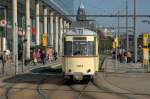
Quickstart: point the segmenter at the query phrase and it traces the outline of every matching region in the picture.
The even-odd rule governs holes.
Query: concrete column
[[[47,7],[44,7],[44,32],[47,36],[47,33],[48,29],[47,31],[48,24],[47,19],[48,11]]]
[[[54,21],[54,16],[53,18],[54,12],[51,11],[50,14],[50,40],[49,38],[50,42],[50,44],[53,48],[54,44],[54,40],[53,42],[54,38],[54,25],[53,27],[54,24],[53,19]]]
[[[55,49],[58,54],[58,34],[59,30],[58,32],[59,27],[58,29],[59,26],[58,23],[59,25],[58,21],[59,17],[57,15],[55,18],[55,39],[54,37],[55,41]]]
[[[66,20],[64,18],[63,26],[64,24],[64,30],[63,28],[64,34],[67,30]]]
[[[3,51],[7,49],[7,44],[6,40],[7,42],[6,37],[3,37],[3,41],[2,39],[3,43],[2,46],[3,44]]]
[[[16,74],[18,71],[18,33],[17,35],[18,28],[17,15],[17,0],[13,0],[13,9],[12,7],[13,11],[13,62],[15,63],[16,69]]]
[[[40,43],[42,43],[42,39],[41,41],[42,36],[41,36],[44,31],[44,24],[41,20],[40,22]]]
[[[36,45],[40,45],[40,20],[38,19],[40,19],[39,15],[40,5],[39,0],[36,0]]]
[[[70,25],[70,23],[68,22],[66,23],[67,31],[69,31]]]
[[[26,59],[30,59],[30,40],[31,38],[30,37],[31,33],[30,35],[31,31],[31,26],[30,13],[30,0],[26,0],[26,12],[25,10],[26,14],[26,40],[27,38],[26,47]]]
[[[62,42],[63,30],[63,18],[60,18],[59,22],[60,20],[59,24],[60,22],[59,35],[60,35],[59,38],[60,36],[59,41],[59,54],[61,57],[62,53]]]

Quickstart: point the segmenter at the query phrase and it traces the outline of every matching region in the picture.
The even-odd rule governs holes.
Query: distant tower
[[[77,14],[76,21],[82,21],[86,20],[86,14],[83,2],[83,0],[80,0],[80,5],[78,9]]]

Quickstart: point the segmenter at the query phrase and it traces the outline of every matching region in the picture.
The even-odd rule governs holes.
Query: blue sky
[[[83,0],[87,14],[113,14],[118,12],[119,10],[122,14],[125,13],[125,9],[126,5],[125,5],[126,0]],[[150,0],[136,0],[137,14],[150,14]],[[150,24],[144,23],[143,23],[140,21],[147,19],[145,20],[150,20],[150,18],[137,18],[137,25],[136,30],[137,28],[137,33],[140,34],[143,32],[149,32],[150,34]],[[104,26],[108,27],[109,26],[113,26],[117,27],[117,18],[94,18],[94,17],[91,19],[96,19],[97,23]],[[133,8],[134,10],[133,3],[134,0],[128,0],[128,5],[129,9],[128,10],[130,14],[133,14]],[[73,0],[76,2],[74,4],[75,8],[75,12],[79,6],[79,0]],[[123,28],[125,25],[125,18],[121,18],[120,24]],[[129,26],[133,26],[133,22],[132,18],[129,18]],[[126,30],[119,30],[123,32]]]

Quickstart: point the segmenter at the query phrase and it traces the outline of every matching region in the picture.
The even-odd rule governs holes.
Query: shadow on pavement
[[[25,83],[36,84],[40,82],[42,82],[42,84],[48,83],[49,84],[59,84],[61,83],[63,78],[62,74],[62,70],[60,69],[54,69],[47,67],[42,68],[44,67],[40,68],[39,68],[31,70],[31,72],[29,73],[21,74],[10,77],[3,80],[4,83]]]
[[[60,68],[54,68],[46,67],[43,67],[39,68],[33,69],[29,72],[34,73],[39,73],[43,74],[48,73],[48,74],[57,73],[62,73],[62,69]]]
[[[54,68],[46,67],[42,67],[40,68],[32,69],[29,73],[21,74],[16,75],[5,79],[2,81],[5,83],[11,83],[16,84],[23,83],[34,84],[38,84],[39,82],[43,84],[48,84],[63,85],[74,85],[79,84],[83,85],[88,83],[89,81],[89,79],[85,79],[81,81],[68,80],[64,79],[62,72],[62,69],[60,68]]]

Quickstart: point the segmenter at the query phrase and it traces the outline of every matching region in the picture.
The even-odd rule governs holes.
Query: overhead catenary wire
[[[130,14],[131,15],[127,14],[129,15],[123,14],[118,14],[120,15],[112,14],[102,14],[104,15],[100,14],[89,14],[87,15],[81,15],[79,16],[93,17],[134,17],[134,15]],[[57,14],[53,15],[36,15],[40,17],[49,16],[62,16],[71,17],[75,17],[78,15],[74,14],[68,14],[64,15]],[[150,17],[150,15],[149,14],[145,15],[147,14],[138,14],[140,15],[136,14],[135,17],[144,17],[142,18],[146,17]]]

